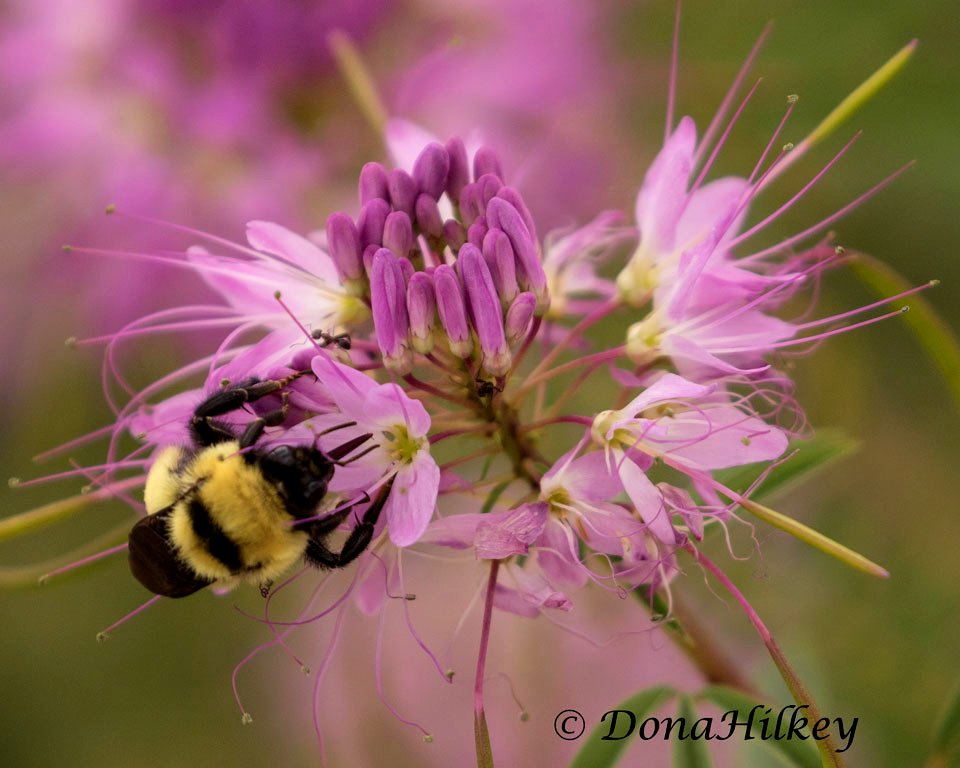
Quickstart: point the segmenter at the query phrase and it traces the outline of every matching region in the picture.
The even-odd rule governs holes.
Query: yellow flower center
[[[405,424],[399,424],[393,426],[390,430],[383,432],[388,441],[384,447],[395,461],[405,464],[410,464],[419,452],[425,445],[427,441],[425,437],[417,438],[411,436]]]

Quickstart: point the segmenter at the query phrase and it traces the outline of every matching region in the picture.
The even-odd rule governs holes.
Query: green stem
[[[376,133],[382,137],[385,133],[385,128],[389,115],[380,96],[374,80],[352,40],[343,31],[335,30],[329,34],[328,41],[335,60],[351,93],[362,113]]]
[[[477,762],[477,768],[494,768],[494,764],[488,728],[485,716],[483,693],[485,673],[485,666],[491,626],[493,605],[499,566],[498,559],[491,562],[484,607],[474,689],[475,727],[475,739]]]

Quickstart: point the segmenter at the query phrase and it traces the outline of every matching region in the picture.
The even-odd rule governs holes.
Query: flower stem
[[[532,387],[540,382],[545,381],[584,365],[598,365],[611,360],[617,359],[625,354],[625,344],[617,347],[580,357],[535,375],[532,374],[525,379],[524,383],[517,392],[515,399],[518,400],[529,391]]]
[[[798,706],[805,706],[809,710],[811,723],[823,718],[820,708],[814,701],[810,693],[788,661],[769,630],[742,593],[721,569],[689,542],[682,547],[691,555],[718,580],[744,611],[763,641],[771,657]],[[845,764],[836,750],[833,738],[829,734],[824,740],[816,740],[816,745],[821,754],[822,765],[843,768]]]
[[[485,599],[477,663],[474,693],[475,723],[475,738],[477,762],[477,768],[493,768],[494,764],[488,729],[485,717],[483,694],[486,658],[489,640],[494,598],[499,566],[499,560],[493,560],[491,564]]]
[[[496,411],[489,414],[490,420],[498,425],[495,437],[502,451],[511,462],[517,477],[526,481],[533,490],[539,490],[540,477],[536,471],[532,468],[530,460],[535,458],[537,454],[534,446],[524,434],[520,424],[517,411],[504,401]]]
[[[529,375],[531,378],[546,370],[573,341],[581,336],[584,331],[608,315],[620,306],[618,299],[611,299],[583,318],[559,341]]]
[[[571,423],[572,424],[579,424],[588,427],[592,425],[593,420],[587,417],[572,415],[563,415],[544,419],[526,424],[519,428],[519,432],[523,433],[540,429],[550,425]]]
[[[432,385],[417,378],[410,373],[403,377],[406,382],[415,388],[434,396],[467,408],[469,404],[461,398],[446,392]]]

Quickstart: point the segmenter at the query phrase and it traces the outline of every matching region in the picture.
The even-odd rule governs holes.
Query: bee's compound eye
[[[286,445],[281,445],[269,451],[267,455],[270,459],[282,463],[291,463],[295,458],[294,449]]]

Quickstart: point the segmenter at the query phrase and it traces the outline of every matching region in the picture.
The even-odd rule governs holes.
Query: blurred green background
[[[856,746],[847,756],[851,766],[922,765],[937,714],[960,678],[960,560],[953,549],[960,536],[954,480],[960,456],[960,407],[904,323],[895,321],[832,340],[796,366],[798,393],[814,426],[838,428],[863,442],[859,452],[780,501],[778,507],[887,566],[892,578],[882,582],[852,571],[782,534],[758,527],[763,556],[733,563],[717,546],[715,554],[753,602],[828,713],[860,717]],[[799,139],[874,68],[915,36],[921,44],[911,64],[849,123],[789,172],[760,206],[766,210],[791,193],[859,127],[866,134],[817,189],[777,226],[786,234],[837,209],[880,178],[914,157],[918,165],[897,183],[837,225],[838,242],[884,259],[917,284],[936,277],[943,283],[927,296],[953,328],[960,322],[960,217],[956,212],[960,195],[960,59],[960,15],[954,2],[741,1],[733,3],[685,2],[682,29],[678,113],[691,113],[702,130],[760,29],[771,18],[777,24],[755,70],[765,81],[719,161],[718,173],[749,169],[783,108],[785,95],[798,92],[801,101],[784,139]],[[0,762],[7,766],[310,765],[316,760],[310,730],[284,730],[284,706],[303,708],[306,696],[286,706],[275,652],[245,673],[245,701],[266,716],[255,727],[242,728],[229,688],[229,670],[255,644],[253,630],[227,603],[206,595],[174,605],[160,605],[98,646],[93,636],[144,599],[121,559],[46,586],[0,593],[4,628],[0,636]],[[65,351],[60,340],[77,332],[58,297],[36,295],[30,315],[3,333],[28,335],[39,362],[27,386],[4,392],[7,410],[0,422],[0,459],[6,475],[31,476],[30,456],[106,422],[93,350]],[[670,3],[622,3],[608,9],[607,39],[611,57],[622,63],[639,96],[624,93],[621,118],[636,136],[632,188],[619,181],[601,196],[627,205],[660,141],[672,18]],[[707,591],[693,571],[677,588],[763,687],[786,700],[771,665],[742,614]],[[0,548],[0,561],[11,566],[54,555],[128,518],[126,510],[99,505],[69,523]],[[865,303],[875,298],[849,274],[837,272],[826,280],[820,315]],[[59,496],[66,485],[18,492],[2,488],[5,515]],[[97,449],[77,452],[76,458],[96,463]],[[157,354],[156,371],[167,367]]]

